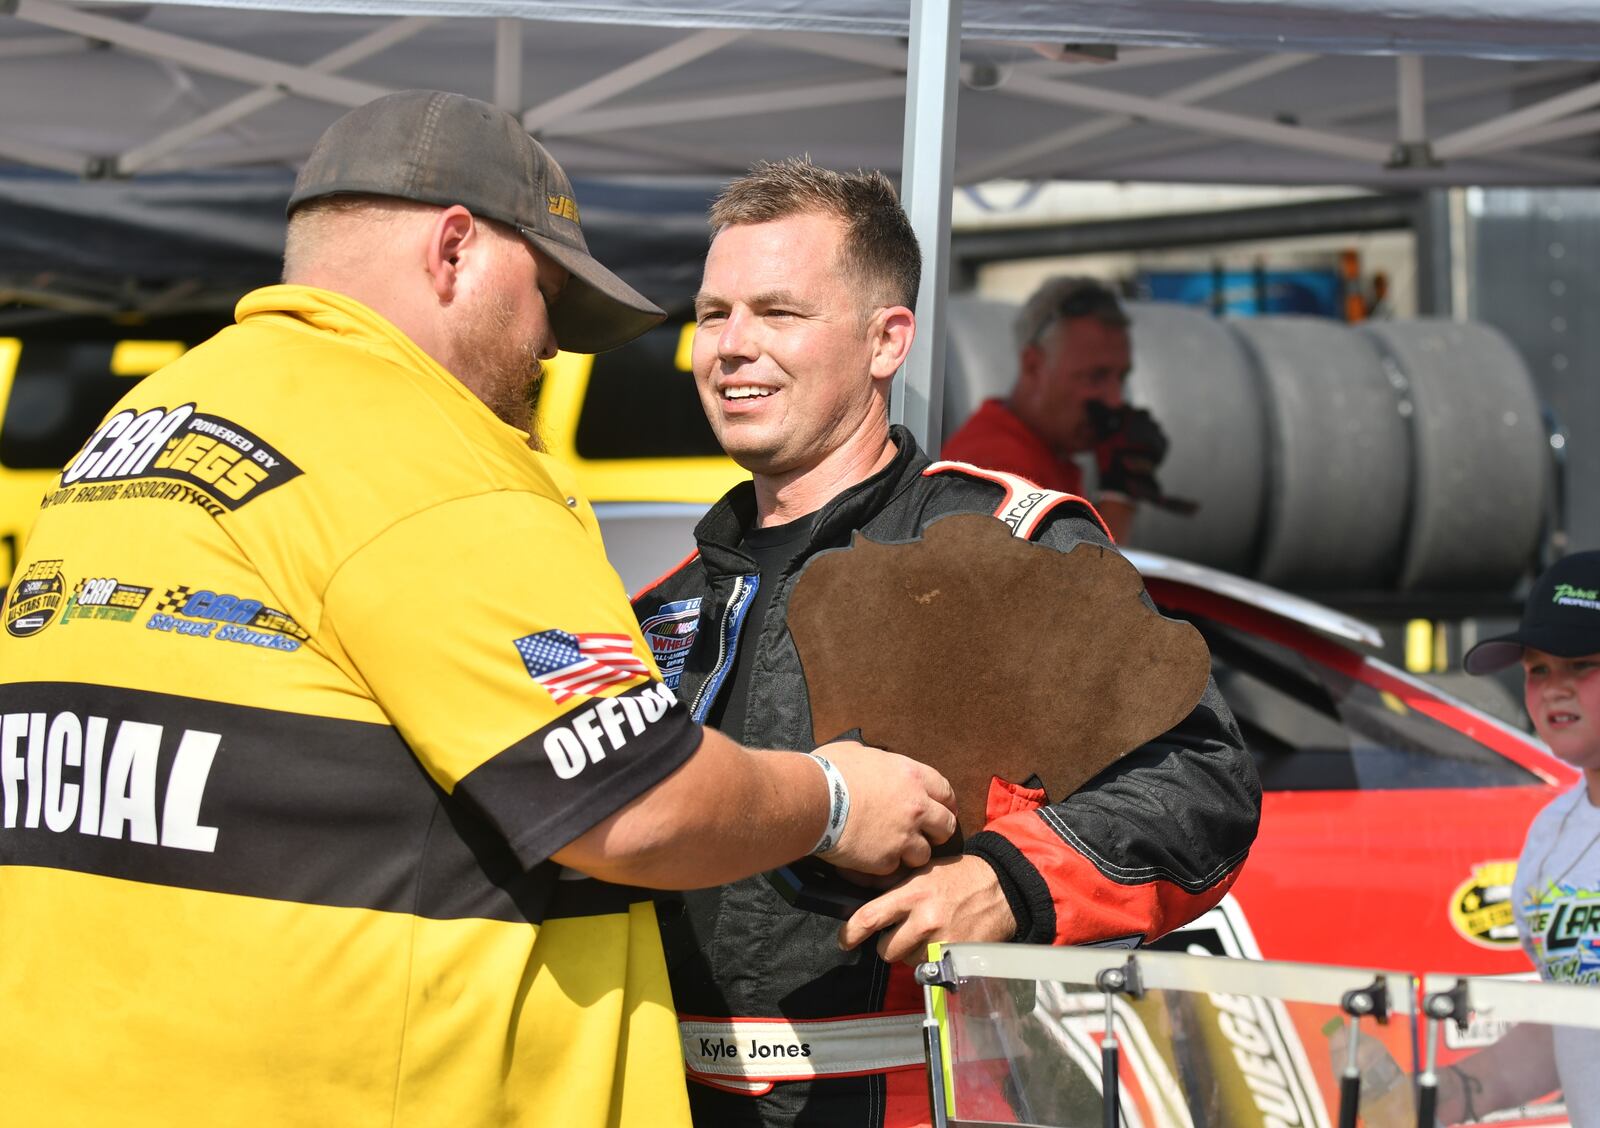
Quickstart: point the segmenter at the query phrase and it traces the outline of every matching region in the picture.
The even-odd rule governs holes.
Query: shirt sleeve
[[[666,777],[697,749],[701,731],[657,674],[618,577],[605,558],[598,535],[564,504],[534,492],[500,491],[451,501],[420,512],[392,526],[345,561],[326,589],[322,629],[340,646],[421,765],[441,789],[466,799],[497,828],[525,865],[534,865]]]
[[[1039,943],[1077,943],[1128,938],[1150,941],[1195,918],[1220,901],[1235,879],[1258,829],[1261,798],[1259,779],[1235,721],[1214,682],[1209,679],[1201,702],[1177,727],[1123,757],[1071,795],[1059,801],[999,815],[969,841],[967,849],[991,862],[1019,922],[1018,940]],[[1109,539],[1077,508],[1065,505],[1036,539],[1063,551],[1085,541],[1110,547]]]

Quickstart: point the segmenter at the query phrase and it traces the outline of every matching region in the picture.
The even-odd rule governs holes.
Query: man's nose
[[[725,360],[734,359],[749,359],[754,357],[757,351],[752,335],[753,319],[741,312],[735,311],[728,315],[717,335],[716,344],[718,357]]]

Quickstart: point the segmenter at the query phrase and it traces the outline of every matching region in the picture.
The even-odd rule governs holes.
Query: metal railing
[[[1600,997],[1587,987],[1429,974],[1423,982],[1405,972],[1167,953],[1001,944],[956,944],[934,949],[935,959],[918,969],[929,1002],[925,1028],[934,1123],[940,1128],[1010,1125],[1050,1128],[1229,1128],[1252,1125],[1316,1128],[1428,1128],[1492,1117],[1497,1124],[1598,1125],[1597,1111],[1568,1110],[1561,1101],[1557,1064],[1581,1058],[1600,1076]]]

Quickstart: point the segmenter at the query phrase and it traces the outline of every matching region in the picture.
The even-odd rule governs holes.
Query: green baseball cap
[[[474,214],[513,226],[528,242],[568,270],[571,278],[549,312],[559,348],[593,354],[626,344],[663,320],[665,313],[597,261],[588,252],[571,183],[554,158],[529,135],[515,116],[492,105],[451,92],[412,90],[386,95],[348,112],[327,128],[300,172],[288,204],[289,213],[306,201],[339,194],[366,194],[398,198],[445,207],[459,204]]]

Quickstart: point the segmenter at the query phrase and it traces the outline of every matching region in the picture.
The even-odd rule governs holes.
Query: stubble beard
[[[530,434],[529,446],[535,450],[544,450],[536,429],[535,407],[543,372],[541,342],[528,337],[519,338],[513,334],[514,313],[510,302],[502,297],[490,300],[463,330],[457,342],[458,359],[453,370],[462,383],[469,387],[502,422]]]

